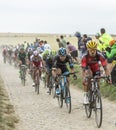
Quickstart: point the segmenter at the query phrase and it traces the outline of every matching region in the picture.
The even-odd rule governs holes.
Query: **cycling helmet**
[[[100,37],[100,34],[98,33],[95,34],[96,37]]]
[[[37,51],[38,53],[42,53],[42,51],[41,47],[37,47]]]
[[[21,47],[20,50],[24,50],[24,47]]]
[[[33,50],[34,49],[30,48],[29,47],[28,52],[32,52]]]
[[[77,37],[81,37],[81,36],[80,32],[76,32],[75,35]]]
[[[58,51],[58,55],[61,56],[66,56],[67,53],[65,48],[61,47]]]
[[[97,43],[96,42],[91,40],[92,41],[88,41],[86,45],[88,49],[97,49]]]
[[[45,55],[49,56],[50,54],[50,50],[48,49],[47,48],[44,52]]]
[[[111,40],[109,43],[110,47],[111,46],[115,45],[113,44],[116,43],[116,40]]]
[[[34,56],[37,56],[38,54],[37,50],[33,52]]]
[[[49,44],[45,44],[44,46],[44,50],[51,50],[51,48]]]

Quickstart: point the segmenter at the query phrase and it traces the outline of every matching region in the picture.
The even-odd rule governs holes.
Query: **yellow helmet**
[[[97,49],[97,43],[96,42],[91,40],[92,41],[88,41],[86,45],[88,49]]]

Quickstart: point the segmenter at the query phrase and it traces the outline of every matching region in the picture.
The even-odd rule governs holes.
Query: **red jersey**
[[[82,68],[90,67],[90,69],[91,69],[93,73],[99,71],[100,69],[98,61],[99,62],[100,61],[102,65],[102,66],[106,66],[107,63],[105,58],[102,54],[102,53],[98,51],[97,50],[96,55],[95,57],[91,57],[87,51],[87,55],[86,53],[82,58],[81,64]]]
[[[39,56],[38,55],[36,59],[33,55],[32,59],[33,65],[36,67],[42,67],[42,58]]]

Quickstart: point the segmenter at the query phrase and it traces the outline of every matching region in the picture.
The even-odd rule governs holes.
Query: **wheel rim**
[[[95,117],[98,128],[100,128],[102,123],[102,105],[101,96],[100,98],[97,94],[95,104]]]

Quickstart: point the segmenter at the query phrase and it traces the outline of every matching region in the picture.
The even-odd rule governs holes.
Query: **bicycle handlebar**
[[[75,74],[79,72],[65,72],[61,75],[64,76],[70,75]]]

